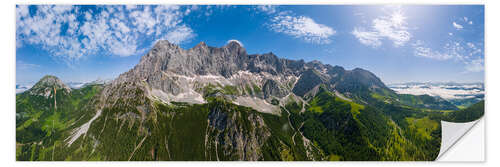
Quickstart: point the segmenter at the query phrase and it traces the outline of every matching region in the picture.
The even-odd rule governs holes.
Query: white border
[[[0,82],[0,103],[3,109],[0,118],[2,136],[0,139],[1,148],[0,153],[0,163],[4,166],[116,166],[168,166],[273,166],[277,165],[290,166],[357,166],[361,165],[372,166],[426,166],[430,165],[441,166],[473,165],[490,166],[499,166],[498,149],[500,149],[498,144],[499,134],[496,129],[500,126],[499,105],[494,101],[500,101],[499,92],[500,83],[499,77],[497,72],[500,72],[498,56],[500,56],[499,49],[500,41],[498,40],[500,28],[499,24],[497,20],[500,15],[499,0],[489,0],[485,1],[479,0],[336,0],[334,3],[329,0],[299,0],[295,1],[285,0],[255,0],[251,1],[237,0],[212,0],[208,1],[190,0],[145,0],[141,1],[129,0],[90,0],[86,1],[76,0],[67,1],[59,0],[22,0],[14,1],[4,0],[0,6],[0,10],[3,24],[1,27],[1,41],[0,45],[2,53],[0,56],[0,68],[2,79]],[[223,163],[215,162],[100,162],[39,162],[37,163],[15,162],[15,111],[15,91],[15,8],[15,4],[50,4],[120,4],[124,3],[141,4],[486,4],[485,33],[486,54],[485,58],[486,64],[486,109],[485,120],[488,132],[486,143],[486,163],[451,163],[417,162],[314,162],[227,162]]]

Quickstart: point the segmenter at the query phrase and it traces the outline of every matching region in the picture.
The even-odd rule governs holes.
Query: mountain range
[[[440,121],[465,122],[480,118],[484,112],[484,100],[463,109],[440,97],[424,95],[399,94],[385,85],[378,77],[369,71],[359,68],[349,70],[316,61],[291,60],[278,57],[272,53],[260,54],[250,54],[237,42],[233,41],[220,48],[208,46],[203,42],[190,49],[184,49],[165,40],[160,40],[140,60],[136,66],[109,82],[97,82],[71,88],[54,76],[45,76],[30,89],[16,95],[16,160],[209,160],[213,161],[236,160],[348,160],[434,160],[439,152],[441,137]]]

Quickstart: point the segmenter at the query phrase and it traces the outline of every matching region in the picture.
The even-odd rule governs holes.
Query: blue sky
[[[272,52],[280,57],[291,59],[318,60],[331,65],[340,65],[347,69],[359,67],[373,72],[386,83],[393,83],[415,81],[433,81],[484,82],[484,7],[477,5],[405,5],[401,6],[383,5],[363,5],[265,6],[153,6],[113,5],[93,6],[44,5],[40,6],[16,6],[16,83],[35,82],[47,74],[56,75],[64,81],[84,82],[99,79],[111,79],[132,68],[157,40],[166,39],[186,49],[190,48],[203,41],[212,46],[220,47],[233,39],[240,41],[244,46],[249,54]]]

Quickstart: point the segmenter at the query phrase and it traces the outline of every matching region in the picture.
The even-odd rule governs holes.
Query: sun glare
[[[401,10],[399,10],[395,11],[391,16],[391,19],[392,23],[396,26],[403,26],[401,25],[405,24],[406,17],[403,14]]]

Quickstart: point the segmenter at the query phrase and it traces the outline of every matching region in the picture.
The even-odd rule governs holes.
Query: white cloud
[[[164,38],[170,42],[177,44],[179,44],[185,41],[187,41],[193,38],[194,36],[193,31],[188,27],[184,26],[180,26],[172,31],[168,32]]]
[[[466,72],[479,72],[484,71],[484,59],[480,58],[476,58],[478,59],[471,60],[470,62],[466,62],[465,65]]]
[[[484,57],[482,50],[478,45],[483,45],[480,43],[475,44],[471,42],[450,41],[445,44],[442,49],[438,51],[432,49],[426,45],[423,41],[418,40],[412,45],[414,52],[414,56],[421,57],[429,58],[437,60],[454,60],[464,64],[465,72],[479,72],[484,70],[484,61],[483,57]]]
[[[136,10],[130,13],[130,16],[133,21],[132,20],[132,24],[142,33],[146,33],[148,35],[149,35],[154,32],[154,29],[153,29],[156,24],[156,20],[153,17],[149,6],[145,6],[143,10]]]
[[[52,8],[56,14],[64,13],[72,10],[73,8],[73,6],[69,5],[55,5],[57,6],[53,6]]]
[[[463,28],[463,26],[455,22],[452,23],[453,27],[454,27],[458,30],[464,29]]]
[[[19,17],[16,22],[16,40],[18,44],[27,43],[39,45],[44,49],[50,51],[54,56],[61,57],[67,57],[70,59],[78,58],[80,56],[75,54],[67,55],[69,53],[74,53],[75,50],[80,50],[81,46],[74,45],[74,42],[77,36],[71,35],[75,33],[75,27],[79,27],[74,15],[70,13],[74,7],[65,5],[57,6],[42,5],[37,7],[36,15],[31,16],[24,12],[22,8],[27,8],[27,6],[18,6]],[[68,26],[66,32],[62,32],[62,26],[67,24]],[[65,36],[60,35],[63,33],[69,34]]]
[[[376,48],[380,46],[382,44],[381,39],[382,37],[377,34],[378,33],[374,32],[365,31],[359,28],[355,28],[352,32],[352,33],[362,44]]]
[[[36,12],[30,15],[28,6],[18,5],[16,8],[16,45],[19,47],[26,43],[39,46],[53,55],[51,56],[60,57],[65,61],[70,63],[78,60],[84,56],[98,54],[101,50],[105,54],[120,56],[129,56],[139,54],[145,50],[138,46],[150,46],[150,42],[158,39],[165,38],[170,40],[175,43],[181,43],[194,37],[195,35],[191,28],[181,22],[185,12],[178,6],[163,5],[159,6],[139,6],[131,5],[123,6],[113,5],[99,6],[97,10],[92,10],[84,12],[79,12],[79,6],[61,5],[41,5],[35,6]],[[83,17],[83,20],[77,20],[78,17]]]
[[[468,41],[467,45],[469,48],[468,47],[469,51],[469,55],[472,56],[477,54],[481,54],[482,53],[482,49],[477,46],[476,45],[476,44],[469,42]]]
[[[257,5],[250,8],[256,12],[267,14],[270,18],[269,23],[266,23],[270,30],[276,32],[285,34],[291,36],[295,38],[304,40],[305,42],[317,44],[327,44],[331,43],[331,36],[336,35],[336,30],[326,25],[318,23],[313,19],[309,17],[305,16],[297,15],[292,11],[288,10],[280,11],[278,6],[272,5]]]
[[[112,27],[116,27],[121,33],[126,33],[130,32],[130,28],[123,22],[116,18],[114,18],[110,20],[110,23]]]
[[[456,62],[461,63],[464,65],[465,72],[478,72],[484,70],[484,57],[482,49],[483,44],[480,42],[470,42],[464,41],[458,34],[458,36],[451,32],[448,32],[449,37],[449,41],[443,45],[437,48],[435,47],[431,47],[426,43],[424,41],[418,40],[412,43],[413,55],[417,57],[429,58],[442,61],[447,60],[452,60]],[[458,31],[464,28],[463,26],[456,22],[452,22],[452,24]],[[466,23],[471,20],[466,17],[461,18],[457,21]],[[363,43],[362,38],[356,37]],[[434,46],[436,44],[430,45],[430,46]]]
[[[138,51],[138,50],[136,42],[128,40],[126,41],[110,40],[107,44],[109,47],[108,51],[112,53],[112,54],[124,57],[133,55],[137,53]]]
[[[138,5],[125,5],[125,8],[128,10],[132,10],[138,7],[136,6]]]
[[[394,46],[398,47],[403,46],[410,40],[412,36],[410,32],[408,32],[406,18],[403,14],[401,10],[396,10],[389,16],[382,16],[377,18],[373,20],[370,28],[357,27],[351,32],[362,44],[373,47],[378,47],[382,44],[381,39],[387,39],[392,41]]]
[[[428,47],[427,48],[425,44],[423,41],[417,40],[416,42],[412,44],[412,45],[414,49],[414,54],[415,56],[429,58],[439,60],[447,60],[452,58],[453,56],[447,53],[442,53],[438,51],[436,51]]]
[[[464,18],[459,21],[463,21],[463,22],[471,25],[474,23],[467,17],[462,17]]]
[[[16,18],[18,19],[22,17],[26,17],[29,13],[29,10],[27,5],[19,5],[17,6],[16,7],[16,14],[17,14]]]
[[[271,21],[270,27],[273,31],[286,34],[303,40],[310,43],[323,44],[327,44],[331,42],[330,37],[337,33],[334,29],[325,25],[317,23],[311,18],[304,16],[293,16],[288,13],[290,12],[281,12],[281,13],[273,17]]]
[[[84,16],[86,20],[91,20],[92,19],[92,15],[88,12],[87,13],[86,11]]]
[[[467,42],[467,46],[470,48],[476,48],[474,44],[470,42]]]
[[[265,13],[269,14],[273,14],[277,12],[276,6],[270,5],[257,5],[256,8],[258,10]]]

